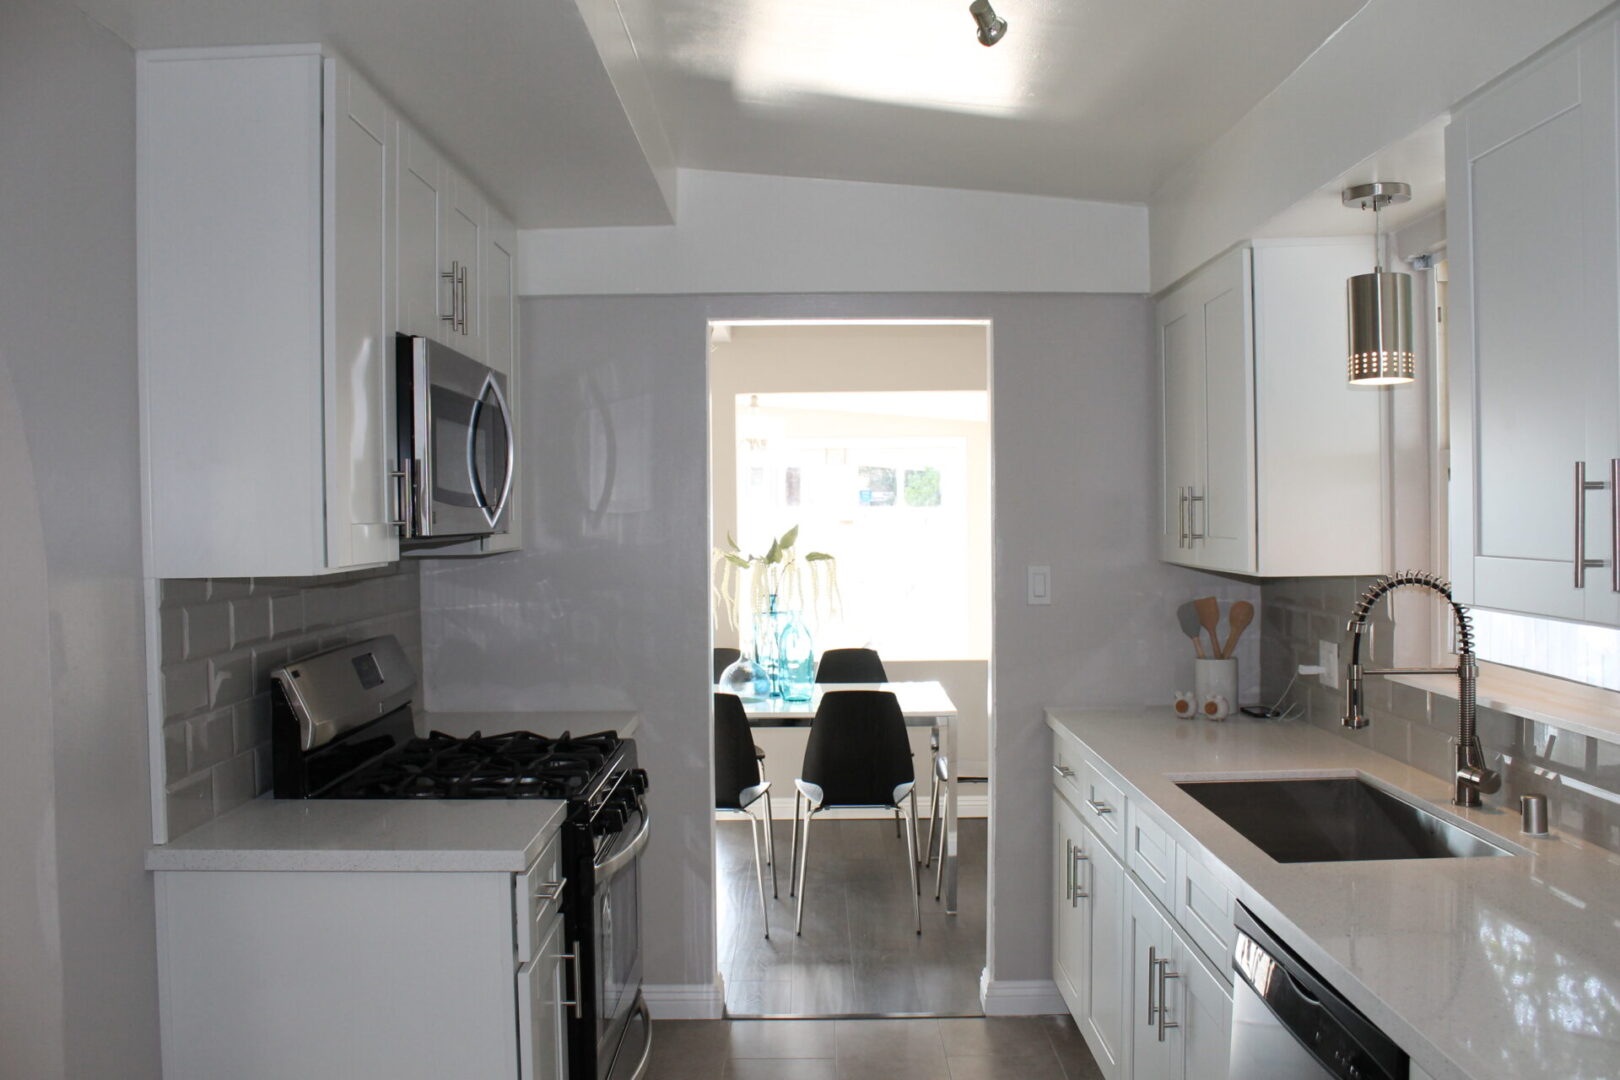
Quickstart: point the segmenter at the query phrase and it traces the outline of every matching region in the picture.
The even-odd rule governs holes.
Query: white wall
[[[1451,109],[1456,103],[1606,7],[1610,0],[1372,0],[1216,143],[1164,183],[1151,200],[1152,290],[1161,290],[1363,160]]]
[[[674,226],[529,230],[519,234],[518,287],[523,295],[869,292],[887,291],[1140,293],[1148,290],[1147,211],[1144,206],[897,185],[681,170]]]
[[[1256,587],[1169,567],[1156,561],[1154,379],[1149,304],[1143,297],[980,295],[530,298],[523,303],[527,549],[519,554],[423,568],[423,625],[426,678],[434,708],[631,707],[642,712],[640,750],[651,773],[657,825],[647,859],[646,980],[703,994],[716,973],[711,829],[706,326],[711,318],[990,318],[995,462],[995,671],[991,969],[996,980],[1040,980],[1049,977],[1049,739],[1041,711],[1048,704],[1168,701],[1172,690],[1190,685],[1192,656],[1174,618],[1174,604],[1198,594],[1258,600]],[[586,490],[591,456],[602,452],[581,417],[593,409],[612,423],[622,497]],[[1032,562],[1053,566],[1055,600],[1049,608],[1025,606],[1024,567]],[[1240,661],[1257,684],[1256,635],[1248,635]]]
[[[138,508],[134,196],[134,61],[130,49],[67,4],[36,0],[0,3],[0,276],[0,399],[0,485],[6,489],[0,543],[0,702],[4,703],[6,750],[0,758],[0,1056],[0,1076],[44,1080],[58,1076],[146,1078],[159,1075],[153,904],[142,855],[150,836]]]

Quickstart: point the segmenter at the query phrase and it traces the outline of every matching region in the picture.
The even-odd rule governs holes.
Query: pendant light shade
[[[1377,386],[1412,382],[1415,376],[1412,309],[1412,277],[1405,273],[1376,270],[1347,279],[1347,309],[1349,334],[1348,377],[1351,384]]]
[[[1408,383],[1415,379],[1412,306],[1412,280],[1409,274],[1383,270],[1381,259],[1375,259],[1374,271],[1353,276],[1347,281],[1348,381],[1355,386],[1381,386]],[[1377,213],[1387,205],[1409,201],[1410,186],[1396,182],[1375,182],[1344,189],[1341,200],[1345,206],[1375,211],[1374,237],[1376,251],[1380,242]]]

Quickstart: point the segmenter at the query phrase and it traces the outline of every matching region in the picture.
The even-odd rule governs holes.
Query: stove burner
[[[568,733],[554,739],[520,731],[488,736],[478,733],[464,739],[433,731],[425,738],[416,738],[356,771],[326,794],[342,798],[568,798],[582,791],[621,744],[616,732],[610,731],[575,737]]]

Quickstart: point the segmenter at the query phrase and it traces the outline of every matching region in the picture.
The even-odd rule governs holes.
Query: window
[[[987,395],[982,391],[911,393],[897,392],[740,395],[737,402],[739,495],[736,539],[743,550],[757,553],[788,528],[799,526],[798,552],[823,551],[836,557],[841,609],[809,622],[816,649],[870,645],[893,660],[988,659],[990,619],[989,432]]]

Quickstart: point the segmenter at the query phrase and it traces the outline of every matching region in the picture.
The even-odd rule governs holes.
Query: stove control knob
[[[639,767],[630,771],[626,777],[626,785],[638,795],[646,792],[649,788],[649,781],[647,771]]]

